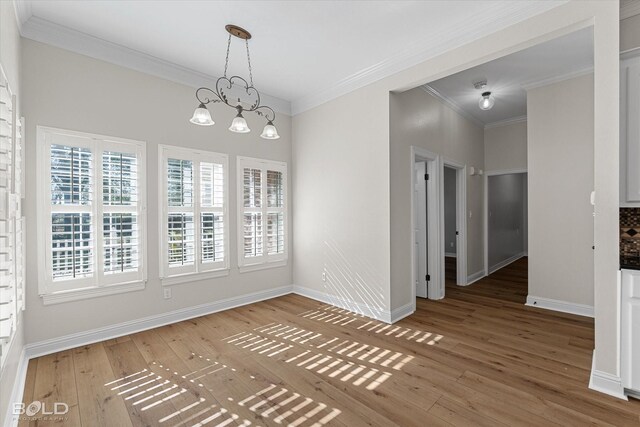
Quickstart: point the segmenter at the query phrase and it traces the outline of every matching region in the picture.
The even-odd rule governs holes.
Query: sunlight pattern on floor
[[[316,403],[313,399],[302,396],[298,393],[292,392],[285,388],[278,387],[274,384],[271,385],[239,402],[239,405],[246,406],[252,411],[263,417],[267,417],[275,416],[274,421],[280,424],[288,418],[292,419],[288,425],[291,426],[299,426],[308,421],[316,419],[311,426],[314,427],[319,427],[326,424],[342,412],[335,408],[329,408],[325,403]],[[284,412],[279,414],[280,409]]]
[[[324,305],[315,310],[308,310],[298,315],[311,320],[344,325],[350,324],[358,329],[363,329],[367,331],[388,336],[392,336],[429,345],[437,345],[444,337],[439,334],[393,325],[370,319],[364,316],[336,307],[328,305]]]
[[[263,349],[257,353],[272,357],[279,354],[278,359],[288,363],[295,363],[295,366],[314,371],[332,378],[337,378],[343,382],[349,382],[357,386],[365,385],[366,389],[373,390],[383,383],[390,377],[392,373],[386,372],[361,364],[360,361],[354,362],[316,352],[315,350],[306,350],[279,342],[278,340],[270,339],[252,332],[233,335],[222,340],[250,351]],[[395,366],[401,367],[403,362],[399,361]],[[296,354],[290,358],[290,354]]]
[[[145,369],[105,384],[114,394],[123,398],[130,411],[146,412],[155,409],[162,409],[162,414],[166,413],[166,407],[174,411],[157,419],[157,425],[170,425],[174,427],[211,425],[217,427],[225,427],[231,425],[250,426],[251,422],[245,419],[241,421],[239,416],[216,404],[208,404],[206,399],[167,378],[174,375],[202,387],[204,386],[196,380],[228,367],[215,362],[206,367],[181,376],[175,371],[170,368],[156,362],[151,362],[152,369]],[[179,402],[175,398],[182,397]],[[167,405],[164,409],[161,405]]]
[[[353,359],[399,370],[406,364],[410,362],[415,357],[409,355],[375,346],[349,340],[344,340],[336,337],[332,338],[324,337],[319,333],[315,333],[298,327],[276,323],[271,323],[254,329],[254,331],[268,335],[273,335],[282,339],[294,341],[301,345],[306,344],[311,347],[319,348],[325,348],[325,351],[339,354],[343,357]]]

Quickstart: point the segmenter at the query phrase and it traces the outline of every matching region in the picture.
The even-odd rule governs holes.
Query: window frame
[[[43,126],[37,126],[37,153],[36,160],[37,170],[44,172],[37,179],[38,212],[37,217],[38,245],[38,264],[39,276],[38,291],[45,305],[77,300],[144,289],[148,279],[147,256],[147,233],[146,158],[146,142]],[[128,206],[124,209],[137,216],[138,228],[138,258],[139,266],[138,271],[114,274],[105,274],[103,249],[104,233],[103,215],[119,210],[117,206],[104,205],[103,198],[102,167],[102,159],[104,151],[116,151],[135,154],[137,163],[137,179],[138,201],[136,206]],[[91,228],[94,250],[92,256],[94,267],[92,276],[78,279],[54,280],[52,276],[52,238],[51,234],[52,224],[51,216],[54,212],[65,213],[89,213],[92,217]],[[53,139],[55,135],[61,135],[70,139],[64,141],[64,145],[81,148],[88,148],[92,154],[92,203],[88,205],[60,205],[54,207],[51,203],[51,145],[57,144]]]
[[[229,159],[227,154],[203,150],[167,145],[159,145],[158,149],[159,203],[159,216],[160,250],[159,256],[160,280],[163,286],[168,286],[225,276],[229,274],[230,267],[229,222]],[[180,211],[193,214],[194,230],[194,261],[193,266],[181,267],[170,267],[168,261],[168,228],[167,219],[172,210],[176,213]],[[193,162],[193,206],[189,208],[175,207],[173,210],[168,204],[167,171],[169,158],[174,158],[182,160],[189,160]],[[201,214],[209,212],[221,212],[223,216],[224,261],[213,261],[210,266],[202,262],[201,246],[202,242],[201,227]],[[223,208],[202,207],[202,196],[200,192],[201,180],[201,162],[219,164],[223,166]]]
[[[280,161],[238,156],[236,164],[237,210],[237,244],[238,268],[241,273],[259,270],[286,266],[288,261],[289,241],[289,230],[288,225],[289,217],[288,182],[287,163]],[[262,241],[263,255],[249,258],[244,258],[244,243],[243,222],[244,213],[258,212],[259,210],[262,216]],[[261,170],[261,208],[244,208],[244,171],[247,167]],[[267,221],[268,213],[283,213],[284,246],[283,253],[268,255],[267,229]],[[267,170],[281,172],[283,185],[283,208],[269,208],[267,201],[268,196],[267,189]]]

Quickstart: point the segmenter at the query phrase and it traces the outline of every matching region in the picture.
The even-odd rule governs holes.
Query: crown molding
[[[339,81],[335,84],[306,95],[291,102],[265,94],[262,98],[278,112],[290,115],[295,115],[418,64],[452,49],[459,47],[507,27],[542,13],[567,2],[568,0],[541,2],[509,2],[490,7],[474,17],[451,26],[438,34],[414,41],[396,54]],[[65,49],[91,57],[193,87],[210,86],[215,84],[215,77],[152,56],[54,23],[32,15],[31,4],[29,0],[13,0],[18,18],[20,31],[23,37]]]
[[[595,71],[592,65],[590,67],[560,75],[547,78],[535,81],[528,82],[521,85],[522,88],[526,91],[556,83],[574,78],[580,77],[586,75],[591,74]]]
[[[296,115],[334,99],[428,60],[455,48],[459,47],[554,8],[563,4],[568,1],[558,1],[556,2],[509,2],[501,3],[493,7],[488,7],[484,12],[469,19],[448,27],[446,31],[415,41],[394,55],[382,61],[339,81],[333,86],[319,90],[292,101],[292,114]]]
[[[543,86],[547,86],[551,84],[558,83],[565,80],[574,79],[577,77],[585,76],[593,73],[593,66],[585,68],[581,69],[583,70],[572,71],[568,73],[557,76],[549,77],[545,79],[528,82],[521,85],[525,91],[529,91]]]
[[[27,21],[28,19],[32,17],[32,7],[30,1],[18,0],[13,0],[14,11],[15,11],[17,25],[20,32],[22,35],[22,27],[23,23]]]
[[[620,6],[620,20],[621,20],[640,14],[640,0],[622,0]]]
[[[28,2],[16,1],[16,12],[19,19],[27,18],[21,22],[20,31],[22,36],[26,38],[51,45],[100,60],[118,65],[168,80],[196,88],[204,86],[214,87],[217,78],[114,43],[69,28],[34,16],[30,16],[30,6]],[[262,100],[276,111],[291,116],[291,102],[266,94],[261,93]]]
[[[427,93],[431,95],[439,100],[447,106],[453,110],[461,116],[465,118],[481,128],[485,127],[484,123],[471,115],[463,109],[456,103],[450,98],[442,94],[427,84],[419,87]]]
[[[484,129],[490,129],[499,127],[506,126],[527,121],[527,115],[521,115],[523,116],[518,116],[501,120],[484,125]]]

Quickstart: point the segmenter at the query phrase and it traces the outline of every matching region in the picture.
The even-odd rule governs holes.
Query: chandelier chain
[[[249,40],[245,39],[247,54],[248,65],[250,80],[250,85],[253,86],[252,68],[251,66],[250,55],[249,50],[248,41]]]
[[[229,34],[227,49],[225,63],[224,74],[225,79],[227,76],[227,72],[229,60],[230,47],[231,41],[231,34]]]

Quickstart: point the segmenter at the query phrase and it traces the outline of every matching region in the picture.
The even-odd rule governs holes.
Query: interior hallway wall
[[[409,170],[410,146],[421,147],[457,163],[483,169],[484,165],[483,129],[459,114],[422,89],[417,88],[401,93],[390,93],[390,102],[391,220],[392,233],[391,248],[391,271],[394,283],[411,283],[410,241],[411,217],[409,208],[411,183]],[[482,177],[467,175],[467,216],[467,276],[484,270],[483,207],[484,187]]]
[[[444,201],[445,229],[444,248],[445,254],[455,256],[457,251],[457,241],[456,230],[457,226],[456,217],[456,204],[457,200],[456,189],[456,182],[457,172],[454,168],[444,167]]]
[[[526,180],[526,173],[488,176],[488,259],[489,273],[503,266],[505,262],[524,255],[525,249],[524,237],[526,228],[525,217],[526,196],[523,191]]]
[[[514,123],[500,126],[485,128],[484,133],[485,167],[487,171],[527,170],[527,121],[521,121]]]
[[[527,93],[528,131],[529,249],[529,295],[590,306],[594,305],[594,209],[590,202],[590,194],[594,186],[593,116],[594,112],[594,75],[584,76],[533,89]]]

